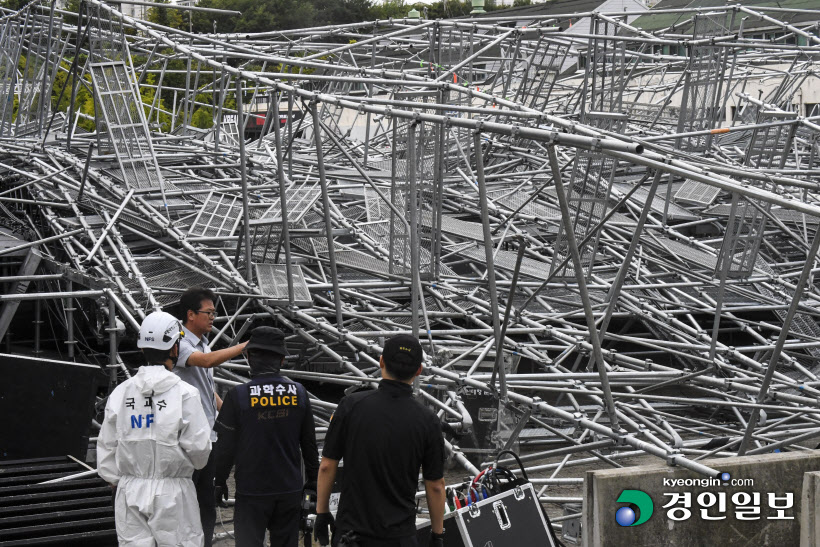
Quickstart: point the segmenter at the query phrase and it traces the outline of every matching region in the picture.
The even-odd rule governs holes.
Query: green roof
[[[688,20],[692,17],[693,13],[651,13],[658,10],[688,8],[721,8],[738,2],[728,2],[724,0],[663,0],[651,9],[649,13],[638,18],[631,24],[646,31],[653,31],[663,29]],[[801,10],[820,10],[820,0],[743,0],[742,4],[751,9],[758,7],[768,7]],[[804,24],[820,20],[820,13],[812,14],[781,12],[763,12],[764,14],[776,19],[793,24]],[[749,16],[744,24],[744,30],[774,26],[769,22]],[[734,30],[738,29],[740,20],[747,15],[741,12],[736,16]],[[679,31],[691,30],[691,23],[679,28]]]

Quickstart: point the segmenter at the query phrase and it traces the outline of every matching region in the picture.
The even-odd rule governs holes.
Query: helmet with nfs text
[[[172,315],[166,312],[158,311],[150,314],[145,318],[140,328],[137,346],[142,349],[148,348],[159,350],[170,350],[184,334],[180,321]]]

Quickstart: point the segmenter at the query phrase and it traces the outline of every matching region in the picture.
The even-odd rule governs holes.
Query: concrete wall
[[[720,485],[704,486],[666,486],[662,479],[703,479],[704,477],[677,467],[670,467],[663,464],[587,472],[585,484],[582,533],[586,547],[688,546],[796,546],[800,544],[801,501],[804,472],[820,471],[820,450],[705,460],[704,464],[721,472],[728,472],[733,479],[754,479],[754,486],[733,486],[720,481]],[[645,491],[654,501],[654,513],[648,521],[638,526],[620,526],[615,519],[616,510],[625,505],[616,501],[625,489]],[[736,518],[732,495],[739,492],[760,493],[760,520],[740,520]],[[726,493],[726,510],[720,513],[716,511],[714,506],[708,509],[709,516],[726,515],[725,520],[702,520],[696,497],[705,492]],[[670,520],[664,507],[672,499],[663,493],[691,493],[691,517],[684,521]],[[776,510],[769,508],[767,495],[770,491],[782,498],[787,491],[793,494],[793,507],[785,511],[784,516],[794,516],[794,520],[770,520],[766,517],[777,516]]]
[[[820,502],[820,472],[810,472],[805,474],[803,483],[802,504],[801,502],[802,513],[800,543],[800,547],[814,547],[820,544],[820,515],[816,510],[818,502]]]

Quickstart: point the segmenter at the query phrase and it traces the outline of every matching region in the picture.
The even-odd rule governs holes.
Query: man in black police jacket
[[[354,393],[342,399],[333,415],[326,437],[319,473],[315,535],[321,545],[329,544],[329,528],[333,527],[334,520],[329,511],[329,498],[339,461],[345,459],[333,545],[355,545],[363,547],[411,547],[416,545],[415,500],[420,468],[422,468],[433,533],[432,546],[443,546],[444,482],[444,444],[440,423],[435,413],[413,398],[412,381],[421,372],[422,349],[418,339],[404,334],[391,337],[385,344],[380,363],[382,378],[378,390]]]
[[[302,385],[280,375],[280,369],[287,354],[284,335],[280,330],[270,327],[258,327],[252,331],[246,350],[253,380],[228,390],[215,426],[219,439],[216,446],[216,497],[218,502],[228,498],[227,478],[236,459],[236,498],[234,522],[237,547],[262,546],[266,529],[270,532],[271,546],[294,547],[298,545],[302,490],[315,490],[318,465],[314,420],[307,392]],[[303,483],[300,460],[304,462],[306,477]]]

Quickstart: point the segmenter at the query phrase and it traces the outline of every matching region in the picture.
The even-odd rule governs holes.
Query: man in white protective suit
[[[210,427],[202,407],[198,390],[171,372],[178,355],[180,338],[184,336],[180,322],[167,312],[154,312],[146,317],[140,329],[138,343],[148,364],[141,367],[136,375],[118,386],[109,396],[97,445],[97,473],[117,489],[115,499],[115,518],[117,535],[120,546],[202,546],[204,541],[196,494],[191,478],[193,471],[205,465],[211,450]]]

